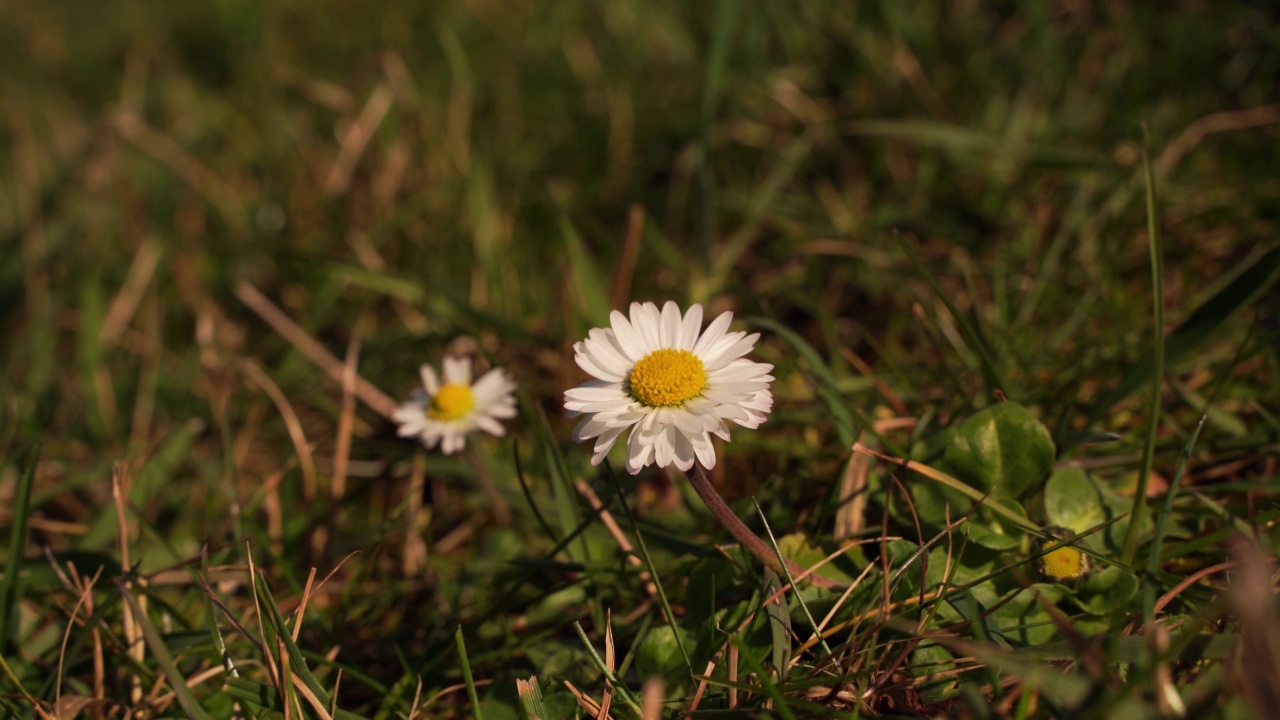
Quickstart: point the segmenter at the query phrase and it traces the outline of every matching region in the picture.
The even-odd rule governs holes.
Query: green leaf
[[[636,653],[635,668],[642,677],[660,675],[668,682],[668,686],[679,683],[682,677],[687,681],[687,667],[676,636],[677,632],[681,633],[682,638],[687,641],[684,631],[671,625],[664,625],[652,629],[641,643]]]
[[[1087,612],[1097,615],[1104,615],[1124,609],[1138,592],[1138,580],[1130,571],[1116,566],[1108,566],[1089,578],[1081,588],[1077,596],[1078,602]]]
[[[959,479],[981,490],[997,490],[1011,497],[1022,497],[1040,487],[1052,468],[1055,451],[1049,432],[1026,408],[1016,403],[1004,402],[977,412],[961,423],[943,457]]]
[[[1083,470],[1078,468],[1066,468],[1053,473],[1047,484],[1044,497],[1046,516],[1050,525],[1065,528],[1077,533],[1084,532],[1108,519],[1108,510],[1097,487]]]
[[[792,533],[777,539],[779,549],[783,556],[803,568],[810,568],[825,559],[828,554],[825,550],[810,543],[807,535],[803,533]],[[837,559],[823,565],[816,570],[815,574],[845,585],[852,583],[856,576],[842,571],[837,567],[837,563],[842,563],[842,558]]]
[[[941,645],[929,645],[923,644],[911,654],[909,671],[923,683],[918,687],[922,700],[931,703],[937,703],[953,695],[956,689],[954,655]]]

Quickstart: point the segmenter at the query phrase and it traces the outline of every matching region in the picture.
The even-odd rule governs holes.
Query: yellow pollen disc
[[[466,415],[474,407],[474,398],[469,385],[461,384],[445,384],[431,400],[426,412],[428,418],[445,421],[456,420]]]
[[[1063,546],[1046,554],[1041,558],[1044,574],[1058,580],[1072,580],[1080,578],[1089,570],[1088,557],[1075,548]]]
[[[629,376],[629,391],[631,396],[643,404],[653,407],[669,407],[678,406],[700,395],[705,388],[707,378],[702,361],[694,354],[686,350],[660,349],[648,354],[635,365]]]

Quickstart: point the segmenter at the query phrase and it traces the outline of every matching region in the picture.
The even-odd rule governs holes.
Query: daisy
[[[672,464],[686,472],[697,462],[707,469],[713,468],[716,460],[711,435],[730,440],[728,420],[752,429],[764,422],[773,402],[769,388],[772,366],[743,358],[753,348],[760,335],[727,331],[733,313],[723,313],[702,332],[702,306],[695,304],[682,316],[676,303],[668,301],[660,312],[654,303],[632,303],[629,318],[616,310],[611,315],[611,328],[592,328],[587,339],[574,345],[576,363],[596,379],[565,392],[565,407],[570,417],[583,416],[573,432],[575,442],[595,438],[592,465],[598,465],[626,429],[631,430],[627,445],[627,470],[634,475],[651,463],[663,468]]]
[[[428,449],[439,444],[446,455],[464,449],[466,434],[479,429],[499,438],[506,433],[499,419],[508,419],[517,415],[513,393],[517,385],[501,369],[493,368],[472,385],[471,359],[446,357],[443,362],[443,384],[431,366],[424,364],[419,368],[424,389],[415,389],[410,400],[396,408],[392,417],[399,424],[398,433],[401,437],[418,436]]]

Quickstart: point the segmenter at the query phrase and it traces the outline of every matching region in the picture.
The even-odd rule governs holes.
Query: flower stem
[[[695,463],[694,467],[687,474],[695,490],[706,506],[735,539],[750,551],[768,567],[777,571],[782,571],[781,561],[785,562],[794,575],[806,574],[814,584],[823,587],[838,587],[839,585],[819,575],[809,573],[797,564],[780,556],[777,552],[749,529],[733,512],[710,482],[701,466]]]

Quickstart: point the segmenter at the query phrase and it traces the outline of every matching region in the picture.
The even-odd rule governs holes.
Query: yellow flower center
[[[700,395],[705,388],[707,378],[702,361],[694,354],[686,350],[660,349],[649,353],[635,365],[629,376],[629,391],[632,397],[645,405],[653,407],[668,407],[679,406]]]
[[[1072,580],[1077,579],[1084,575],[1089,569],[1088,557],[1074,547],[1064,546],[1045,554],[1042,558],[1044,574],[1056,580]]]
[[[431,419],[449,421],[459,419],[471,411],[475,403],[470,386],[465,384],[445,384],[431,400],[426,412],[427,416]]]

